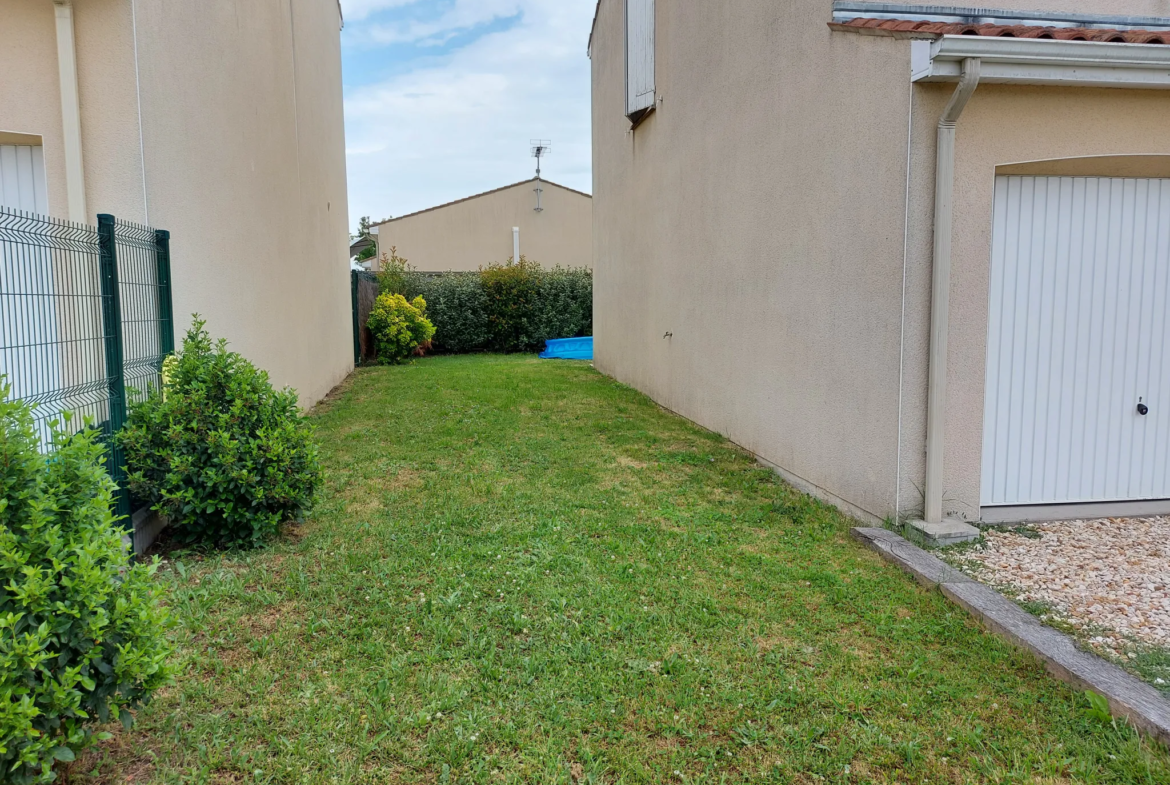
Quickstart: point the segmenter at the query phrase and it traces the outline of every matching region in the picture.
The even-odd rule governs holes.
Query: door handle
[[[1137,407],[1137,413],[1142,416],[1146,416],[1148,414],[1149,410],[1148,406],[1140,401],[1142,400],[1140,398]]]

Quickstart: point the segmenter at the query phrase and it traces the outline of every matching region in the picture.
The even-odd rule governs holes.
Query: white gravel
[[[963,554],[962,566],[987,584],[1013,587],[1019,599],[1044,602],[1054,608],[1062,619],[1087,631],[1100,631],[1091,641],[1121,656],[1134,640],[1163,648],[1170,648],[1170,517],[1086,520],[1034,524],[1030,527],[1042,534],[1037,538],[995,529],[985,532],[986,546]]]

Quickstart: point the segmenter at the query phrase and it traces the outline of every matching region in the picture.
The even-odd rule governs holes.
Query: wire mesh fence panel
[[[84,419],[99,427],[109,420],[109,381],[105,360],[106,332],[103,317],[105,307],[100,278],[98,234],[96,228],[0,207],[0,372],[12,389],[11,396],[32,404],[36,427],[44,449],[49,449],[49,422],[73,416],[72,428],[80,428]]]
[[[67,430],[75,431],[87,425],[101,429],[107,438],[125,424],[128,399],[137,400],[161,385],[162,362],[174,348],[171,302],[168,233],[100,214],[95,227],[0,207],[0,370],[14,398],[33,405],[34,423],[44,451],[52,450],[50,422],[68,422]],[[117,447],[109,451],[110,474],[120,487],[124,486],[125,466]],[[119,491],[116,513],[130,515],[130,496]]]
[[[118,274],[124,380],[128,402],[144,399],[151,388],[160,388],[162,362],[174,347],[166,345],[164,334],[170,335],[170,325],[165,323],[162,300],[169,298],[163,287],[166,282],[161,280],[158,260],[159,241],[156,230],[142,225],[116,220],[114,229]]]

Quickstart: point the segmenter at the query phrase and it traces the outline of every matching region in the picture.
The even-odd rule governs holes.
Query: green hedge
[[[480,282],[479,273],[453,273],[442,275],[425,275],[411,271],[406,277],[405,290],[409,298],[421,295],[427,304],[428,317],[435,326],[436,332],[432,339],[432,350],[459,353],[481,350],[487,345],[487,296]]]
[[[541,351],[547,339],[575,337],[592,335],[592,272],[586,269],[546,268],[521,256],[520,263],[494,264],[475,272],[424,274],[410,269],[404,260],[395,256],[390,259],[384,258],[380,280],[382,293],[398,293],[409,299],[422,295],[427,305],[427,316],[437,328],[432,343],[433,351],[457,353],[480,351],[513,352]]]

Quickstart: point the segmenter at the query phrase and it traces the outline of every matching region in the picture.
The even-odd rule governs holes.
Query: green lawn
[[[844,516],[785,487],[742,451],[579,363],[540,361],[526,355],[423,359],[408,366],[364,369],[316,413],[327,471],[327,490],[313,518],[265,551],[221,556],[173,555],[166,572],[180,624],[179,679],[142,715],[140,725],[73,766],[69,782],[476,783],[821,783],[1170,783],[1170,756],[1121,729],[1084,716],[1084,698],[1052,680],[1029,658],[979,631],[967,615],[852,542]]]

